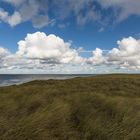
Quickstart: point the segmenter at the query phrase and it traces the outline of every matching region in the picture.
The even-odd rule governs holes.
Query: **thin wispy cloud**
[[[11,13],[10,13],[3,8],[1,6],[0,13],[0,18],[3,22],[7,23],[11,26],[15,26],[27,21],[31,21],[34,27],[37,28],[41,28],[49,25],[55,20],[59,25],[59,21],[64,21],[70,18],[71,14],[75,17],[75,21],[76,21],[78,25],[84,25],[87,23],[92,22],[96,22],[101,24],[101,26],[105,24],[109,24],[112,20],[113,16],[115,22],[120,22],[132,15],[140,15],[140,1],[124,0],[123,1],[119,0],[70,0],[64,1],[66,0],[51,0],[53,1],[47,0],[39,0],[41,1],[35,0],[2,0],[3,2],[8,3],[16,9]],[[112,17],[105,15],[103,10],[107,10],[110,9],[111,7],[112,13]],[[99,32],[102,32],[104,29],[104,27],[99,28]],[[53,14],[53,18],[51,17],[50,12]],[[56,9],[51,9],[54,7]]]

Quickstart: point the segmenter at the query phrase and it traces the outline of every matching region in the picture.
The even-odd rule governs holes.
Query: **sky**
[[[31,74],[33,73],[38,74],[80,74],[113,73],[140,73],[140,0],[0,0],[0,74]]]

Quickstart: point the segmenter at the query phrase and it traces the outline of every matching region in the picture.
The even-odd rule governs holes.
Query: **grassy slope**
[[[98,76],[94,77],[78,78],[66,80],[58,81],[60,80],[36,81],[30,82],[22,85],[6,87],[0,88],[0,140],[140,140],[140,75],[107,75],[105,76]]]

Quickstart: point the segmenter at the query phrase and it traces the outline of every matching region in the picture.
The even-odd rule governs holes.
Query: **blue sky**
[[[139,72],[140,66],[140,25],[140,1],[136,0],[84,0],[39,0],[1,0],[0,3],[0,73],[111,73],[116,72]]]

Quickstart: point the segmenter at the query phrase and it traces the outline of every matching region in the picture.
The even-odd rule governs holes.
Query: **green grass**
[[[68,79],[70,80],[57,80],[39,81],[35,81],[24,84],[18,86],[0,87],[0,140],[140,140],[140,75],[102,75],[102,76]]]

